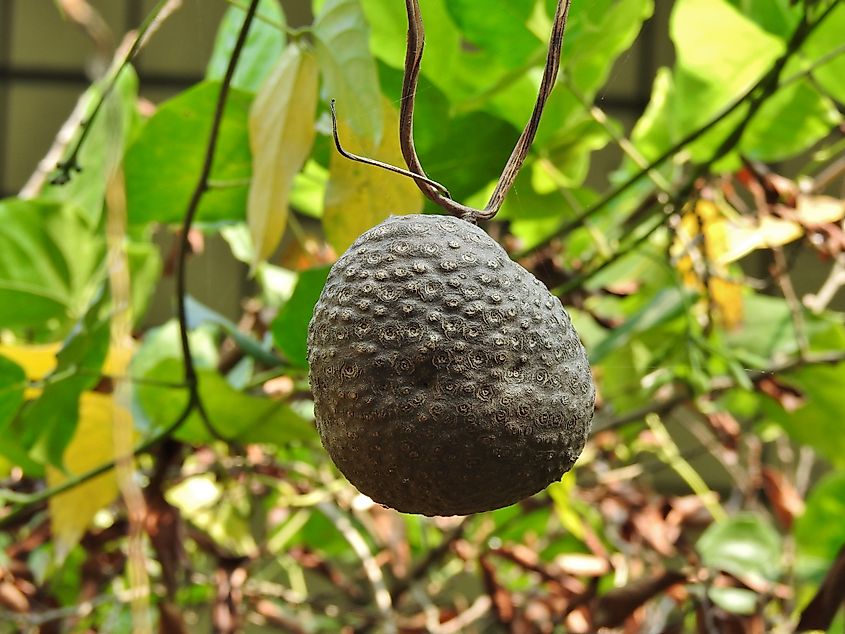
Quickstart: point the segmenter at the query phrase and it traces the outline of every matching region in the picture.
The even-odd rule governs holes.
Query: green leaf
[[[128,216],[130,224],[144,224],[152,222],[175,223],[182,219],[200,174],[220,86],[219,82],[203,82],[165,102],[147,124],[139,138],[129,149],[125,158]],[[251,158],[247,128],[247,117],[252,95],[234,88],[229,93],[222,120],[211,176],[211,189],[204,194],[199,206],[199,219],[204,221],[239,220],[245,217],[247,182],[251,172]],[[214,187],[215,182],[237,182],[244,186]]]
[[[328,170],[313,160],[309,160],[301,171],[295,176],[290,194],[290,205],[302,214],[315,218],[322,218],[325,190],[328,180]]]
[[[801,576],[819,582],[845,542],[845,524],[842,520],[845,515],[845,472],[828,473],[817,483],[807,497],[805,511],[795,522],[794,531],[798,553],[798,572]]]
[[[241,52],[231,85],[236,88],[251,92],[256,92],[282,53],[286,39],[284,14],[278,0],[260,0],[256,14]],[[223,79],[227,67],[245,16],[244,10],[237,6],[230,6],[222,18],[216,37],[214,47],[206,69],[206,79],[219,81]]]
[[[99,222],[103,210],[105,192],[110,177],[122,158],[124,151],[140,122],[136,106],[138,94],[138,78],[132,66],[126,66],[120,74],[113,89],[105,99],[98,116],[94,120],[79,153],[78,162],[81,171],[73,173],[69,182],[59,185],[48,184],[41,193],[41,199],[71,203],[79,206],[89,224],[95,225]],[[102,93],[102,85],[93,85],[83,98],[87,101],[86,112],[90,113]]]
[[[702,558],[702,562],[709,567],[742,577],[754,577],[776,582],[781,573],[782,544],[780,536],[767,520],[756,514],[745,513],[711,525],[699,538],[696,547]]]
[[[447,0],[420,0],[421,12],[425,24],[426,48],[420,74],[442,89],[448,89],[461,53],[461,33],[450,18]],[[394,68],[401,69],[404,64],[406,43],[407,21],[406,11],[403,3],[383,0],[362,0],[362,6],[370,27],[370,47],[376,57]]]
[[[501,62],[511,67],[518,67],[526,63],[541,48],[542,43],[526,26],[535,4],[535,0],[506,0],[492,4],[470,0],[449,0],[446,5],[450,15],[467,40],[492,54]]]
[[[328,99],[336,99],[339,118],[348,122],[355,134],[372,148],[378,146],[382,139],[383,129],[382,103],[376,63],[369,49],[369,35],[367,23],[359,0],[326,0],[315,20],[313,28],[319,65],[324,77],[323,95]]]
[[[274,320],[271,326],[274,342],[285,355],[290,362],[301,367],[307,367],[307,337],[308,325],[311,319],[315,305],[325,284],[330,267],[321,267],[304,271],[299,274],[299,278],[292,295]]]
[[[27,385],[27,378],[23,368],[0,354],[0,430],[4,430],[13,418],[24,401],[24,391]]]
[[[266,442],[280,445],[294,441],[311,441],[316,437],[313,425],[285,403],[267,398],[255,397],[235,389],[216,370],[202,368],[198,372],[200,397],[214,429],[226,439],[244,442]],[[175,420],[186,405],[187,393],[183,390],[176,390],[147,383],[139,385],[137,392],[138,404],[152,428],[165,427]],[[197,443],[209,442],[212,438],[198,414],[194,412],[174,434],[177,438],[186,442]],[[182,364],[180,359],[166,358],[145,373],[144,378],[153,381],[179,382],[182,378]]]
[[[845,30],[845,5],[839,5],[811,35],[802,50],[810,60],[818,60],[836,51],[842,49]],[[845,56],[841,52],[828,62],[813,71],[813,76],[828,94],[841,103],[845,103],[845,83],[842,79],[845,75]]]
[[[624,324],[612,330],[604,340],[590,351],[590,363],[600,363],[606,355],[626,344],[635,336],[662,325],[673,320],[686,312],[690,300],[684,297],[684,292],[677,288],[668,288],[654,295],[651,301],[635,314],[626,320]]]
[[[727,348],[755,355],[763,363],[767,360],[798,352],[797,336],[789,307],[785,300],[756,293],[743,293],[743,320],[740,328],[725,333]],[[806,331],[810,338],[814,350],[826,351],[836,347],[835,340],[840,337],[833,331],[837,328],[835,317],[805,313],[804,318]]]
[[[162,261],[160,252],[157,246],[151,242],[133,241],[126,244],[127,255],[130,269],[132,318],[136,326],[141,323],[153,294],[161,279]]]
[[[46,201],[8,199],[0,202],[0,279],[0,328],[23,329],[36,332],[46,329],[54,330],[64,328],[82,315],[96,288],[98,271],[104,254],[104,241],[87,222],[78,208]]]
[[[189,329],[195,330],[202,324],[213,324],[221,327],[226,334],[231,337],[238,347],[249,356],[260,362],[272,367],[278,365],[280,361],[273,353],[263,347],[262,344],[246,333],[240,330],[235,323],[189,296],[186,300],[186,316]]]
[[[653,13],[653,0],[593,0],[589,2],[572,2],[563,46],[562,59],[563,70],[577,88],[589,98],[606,82],[618,56],[629,49],[636,38],[643,24]],[[547,0],[546,4],[549,15],[553,15],[555,0]]]
[[[767,100],[753,119],[743,137],[740,145],[742,152],[750,158],[764,162],[771,162],[783,160],[806,150],[827,136],[842,119],[834,103],[818,92],[810,81],[804,80],[780,90]]]
[[[679,0],[675,5],[671,20],[671,33],[676,49],[678,67],[713,88],[718,88],[717,94],[724,98],[738,95],[755,81],[785,49],[782,40],[767,33],[723,0]]]
[[[845,363],[834,366],[810,366],[798,369],[781,378],[784,382],[798,390],[803,397],[802,404],[792,411],[787,411],[778,403],[770,399],[763,400],[763,409],[769,417],[783,427],[792,438],[799,442],[810,446],[836,466],[845,469],[845,436],[842,432],[842,423],[841,412],[845,410],[845,392],[842,388],[845,383]]]

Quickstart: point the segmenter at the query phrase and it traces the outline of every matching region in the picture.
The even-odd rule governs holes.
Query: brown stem
[[[535,138],[546,102],[554,86],[559,70],[562,45],[571,0],[558,0],[552,29],[544,72],[536,102],[532,114],[515,147],[483,212],[477,216],[485,220],[493,218],[500,208],[508,191],[513,184]]]
[[[531,116],[508,160],[486,207],[480,210],[458,203],[443,193],[443,188],[427,178],[415,148],[413,130],[413,117],[416,93],[424,47],[425,32],[418,0],[406,0],[408,23],[407,43],[400,113],[400,144],[404,159],[420,190],[431,200],[450,213],[474,222],[479,219],[488,220],[494,217],[500,208],[507,193],[513,184],[535,138],[545,104],[551,92],[558,74],[563,37],[569,8],[571,0],[558,0],[543,77],[536,102]]]
[[[210,434],[215,438],[223,439],[211,423],[200,396],[197,375],[190,349],[188,333],[186,298],[187,292],[187,260],[190,250],[189,235],[203,195],[207,190],[226,102],[232,79],[250,27],[258,7],[258,0],[252,0],[245,16],[222,81],[215,107],[205,155],[200,174],[186,209],[180,233],[176,271],[176,294],[180,341],[184,367],[184,381],[190,392],[190,400]]]
[[[354,154],[344,149],[339,137],[335,104],[335,99],[331,99],[330,104],[330,111],[332,123],[332,131],[335,145],[339,154],[345,158],[383,169],[421,181],[439,190],[444,195],[451,200],[451,195],[447,189],[438,182],[405,169],[388,164],[384,162]]]

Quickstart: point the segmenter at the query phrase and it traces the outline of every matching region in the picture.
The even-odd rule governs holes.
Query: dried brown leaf
[[[782,472],[769,467],[763,467],[761,472],[763,489],[772,506],[774,512],[779,522],[785,529],[789,530],[795,517],[802,514],[804,509],[804,501],[796,488],[785,476]]]

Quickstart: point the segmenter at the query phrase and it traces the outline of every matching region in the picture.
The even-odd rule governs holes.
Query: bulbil
[[[505,507],[539,491],[571,468],[585,445],[594,408],[595,391],[585,351],[561,302],[534,276],[508,257],[504,249],[476,225],[452,216],[412,215],[391,217],[359,237],[332,268],[309,327],[308,348],[317,427],[324,446],[341,472],[361,491],[377,502],[404,512],[431,515],[462,515]]]

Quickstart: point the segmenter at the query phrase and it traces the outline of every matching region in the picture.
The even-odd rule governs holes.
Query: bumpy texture
[[[585,445],[593,412],[595,392],[585,351],[564,308],[539,280],[509,258],[504,249],[477,226],[449,216],[393,216],[361,236],[333,266],[310,323],[308,346],[317,425],[323,444],[338,468],[357,488],[377,502],[404,512],[432,515],[460,515],[500,508],[536,493],[570,469]]]

